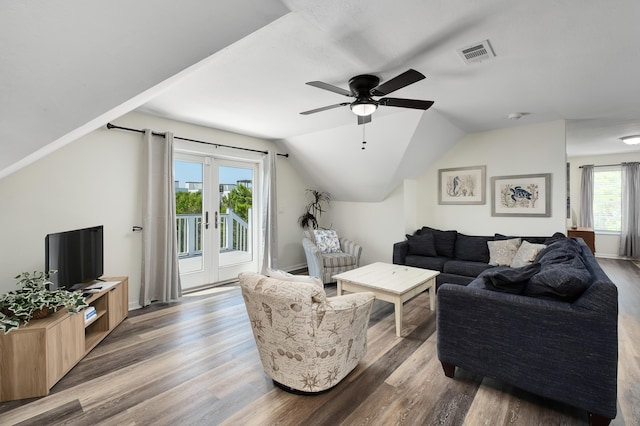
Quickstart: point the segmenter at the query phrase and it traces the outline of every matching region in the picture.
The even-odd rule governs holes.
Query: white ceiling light
[[[375,112],[378,106],[376,102],[370,99],[363,100],[357,100],[350,105],[350,107],[353,113],[359,116],[366,116],[370,115]]]
[[[620,138],[625,144],[632,145],[640,144],[640,135],[631,135],[629,136],[625,136]]]

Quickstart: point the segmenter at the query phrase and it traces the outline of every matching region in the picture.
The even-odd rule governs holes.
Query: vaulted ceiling
[[[537,2],[444,0],[346,0],[314,1],[310,0],[142,1],[137,2],[68,0],[44,2],[3,2],[0,6],[0,36],[10,42],[0,45],[0,177],[132,109],[202,125],[274,140],[319,189],[330,189],[335,199],[380,200],[403,178],[413,177],[467,133],[560,119],[567,119],[567,150],[570,155],[591,155],[640,149],[623,145],[616,138],[640,131],[640,85],[639,2],[632,0],[597,1],[541,0]],[[362,150],[363,130],[347,106],[305,116],[298,112],[349,100],[339,95],[303,84],[316,79],[346,89],[349,77],[367,72],[387,80],[410,68],[423,72],[428,78],[393,93],[394,97],[434,100],[436,104],[426,112],[381,106],[365,127],[366,150]],[[496,56],[480,63],[465,64],[457,50],[488,39]],[[518,121],[506,118],[513,112],[525,113]]]

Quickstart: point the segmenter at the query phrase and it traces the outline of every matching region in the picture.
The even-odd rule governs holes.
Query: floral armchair
[[[334,231],[319,231],[322,233],[333,234],[333,243],[325,236],[322,237],[323,241],[320,245],[313,230],[305,230],[303,236],[302,243],[306,256],[309,274],[311,276],[320,278],[324,284],[336,281],[331,276],[360,267],[360,259],[362,251],[362,247],[354,242],[345,238],[338,238]]]
[[[279,387],[291,392],[316,393],[333,387],[355,368],[361,358],[365,355],[367,347],[367,330],[371,309],[375,296],[370,291],[327,298],[322,283],[318,280],[305,277],[307,282],[293,281],[294,276],[274,278],[254,273],[241,273],[239,279],[243,296],[261,361],[265,371]]]

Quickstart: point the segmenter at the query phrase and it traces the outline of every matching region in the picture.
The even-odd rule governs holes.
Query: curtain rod
[[[613,164],[597,165],[593,165],[593,167],[606,167],[621,166],[622,164],[620,163],[618,164]],[[584,165],[580,166],[578,167],[581,168],[585,167],[585,165]]]
[[[187,138],[179,137],[174,135],[174,139],[193,142],[198,143],[215,146],[217,148],[222,147],[241,150],[255,152],[259,153],[268,154],[268,151],[263,151],[254,149],[232,146],[227,145],[218,143],[214,143],[210,142]],[[130,128],[114,125],[110,123],[106,124],[107,129],[117,129],[135,132],[144,133],[144,130]],[[152,132],[153,135],[165,137],[164,133]],[[285,154],[277,153],[278,156],[289,157],[289,153]]]

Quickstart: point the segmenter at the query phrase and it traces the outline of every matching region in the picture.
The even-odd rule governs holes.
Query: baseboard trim
[[[637,261],[640,259],[625,256],[621,256],[612,254],[606,254],[596,253],[593,255],[597,258],[601,258],[619,260],[624,260]]]
[[[308,267],[306,263],[302,263],[300,264],[294,265],[281,269],[289,273],[292,273],[296,271],[304,270],[308,269]]]

